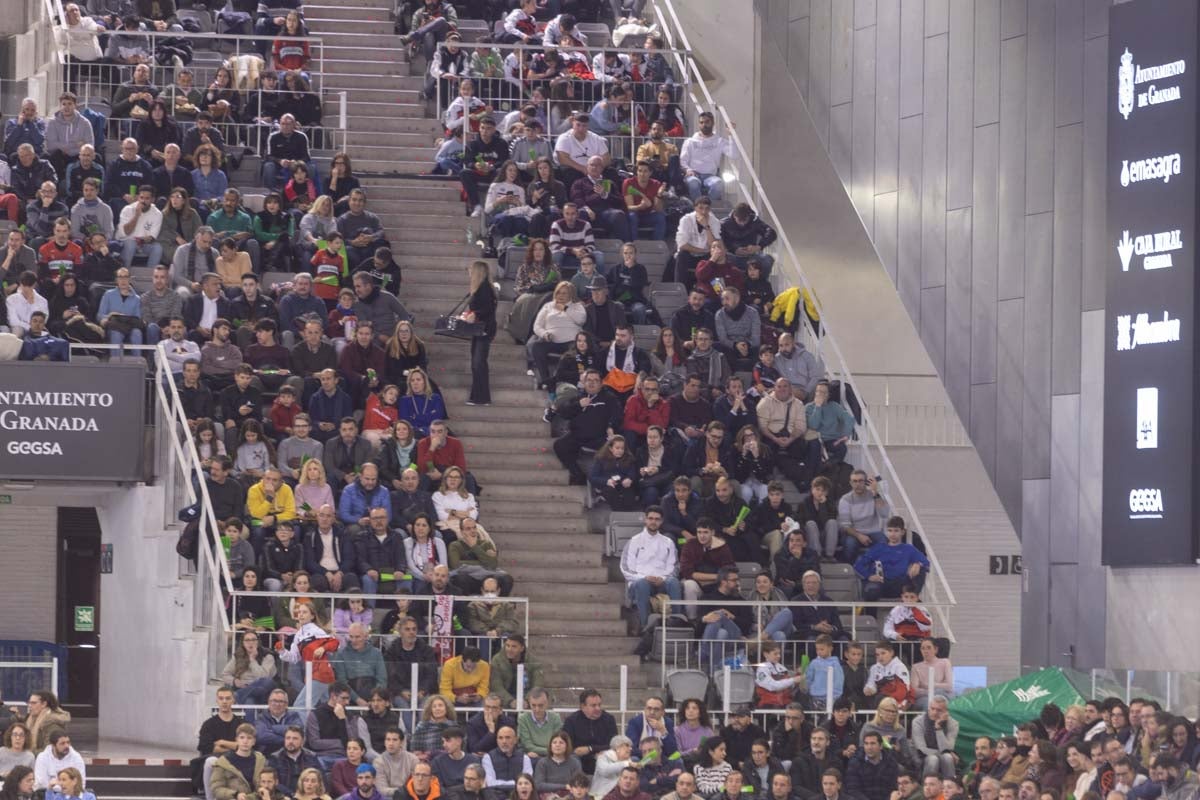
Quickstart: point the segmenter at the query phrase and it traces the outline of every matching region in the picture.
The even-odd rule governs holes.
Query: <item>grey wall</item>
[[[0,639],[56,641],[57,579],[57,516],[55,507],[36,507],[11,504],[0,507],[0,585],[5,602],[5,613],[0,616]]]
[[[759,5],[767,45],[778,47],[851,198],[1021,537],[1027,570],[1021,655],[1026,663],[1101,665],[1105,659],[1104,571],[1099,564],[1100,413],[1103,270],[1108,252],[1103,191],[1107,65],[1107,0],[764,0]],[[762,97],[760,126],[769,126],[773,99]]]

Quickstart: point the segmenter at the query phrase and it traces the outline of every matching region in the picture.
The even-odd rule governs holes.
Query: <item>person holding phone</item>
[[[869,479],[865,471],[858,469],[852,472],[850,477],[851,491],[841,497],[838,504],[838,520],[842,538],[842,561],[853,563],[860,551],[872,545],[885,542],[883,530],[890,515],[890,507],[881,492],[879,476]]]

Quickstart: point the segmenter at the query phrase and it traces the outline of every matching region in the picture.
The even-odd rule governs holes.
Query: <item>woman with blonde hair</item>
[[[407,375],[407,393],[399,402],[399,417],[410,422],[419,438],[429,435],[429,428],[434,421],[446,419],[448,414],[443,397],[434,387],[425,370],[418,367],[410,370]]]
[[[420,720],[411,736],[408,749],[417,754],[432,752],[441,748],[442,741],[441,736],[443,731],[455,725],[455,712],[447,699],[439,694],[433,694],[425,701]]]
[[[95,794],[84,787],[84,780],[79,770],[74,767],[66,767],[57,772],[57,788],[46,789],[45,800],[95,800]]]
[[[326,789],[324,779],[321,771],[315,768],[307,768],[302,771],[297,780],[297,789],[292,796],[294,800],[332,800]]]
[[[488,357],[491,343],[496,333],[496,310],[499,300],[491,281],[488,264],[483,261],[474,261],[468,269],[469,281],[468,308],[460,315],[464,321],[481,324],[483,330],[471,339],[471,365],[472,383],[467,405],[491,405]]]
[[[385,372],[387,379],[398,384],[407,379],[411,370],[418,368],[428,370],[428,357],[425,345],[421,339],[416,336],[413,324],[408,320],[400,320],[396,324],[392,335],[388,341],[385,350],[386,363]]]
[[[334,506],[333,494],[327,480],[323,462],[318,458],[309,458],[300,469],[300,478],[294,490],[294,494],[297,516],[308,522],[316,521],[316,510],[323,505]]]
[[[309,262],[327,236],[337,231],[337,221],[334,215],[334,205],[332,199],[327,195],[320,195],[313,202],[309,210],[300,220],[297,245],[303,253],[305,263]]]
[[[540,307],[532,324],[532,334],[526,343],[527,361],[539,380],[539,384],[549,384],[548,356],[567,352],[586,322],[587,314],[584,304],[578,301],[574,285],[567,281],[561,281],[554,286],[550,301]]]

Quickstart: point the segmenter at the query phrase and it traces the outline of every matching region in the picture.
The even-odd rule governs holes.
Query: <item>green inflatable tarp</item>
[[[1003,683],[977,690],[956,698],[949,703],[950,714],[960,725],[955,749],[965,765],[974,762],[974,741],[981,736],[993,737],[1011,735],[1017,726],[1037,718],[1043,706],[1052,701],[1065,711],[1068,705],[1085,703],[1085,697],[1067,672],[1059,668],[1046,668]],[[1090,683],[1083,690],[1090,691]]]

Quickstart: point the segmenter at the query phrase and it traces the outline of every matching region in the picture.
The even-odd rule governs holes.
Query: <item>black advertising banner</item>
[[[145,368],[135,364],[55,364],[40,362],[7,362],[0,365],[0,478],[37,480],[142,481],[145,380]]]
[[[1197,186],[1197,0],[1136,0],[1110,8],[1107,202],[1110,249],[1106,264],[1105,392],[1102,563],[1113,567],[1191,563],[1196,557],[1195,519],[1192,499],[1198,449],[1196,359],[1197,286],[1194,251]]]

